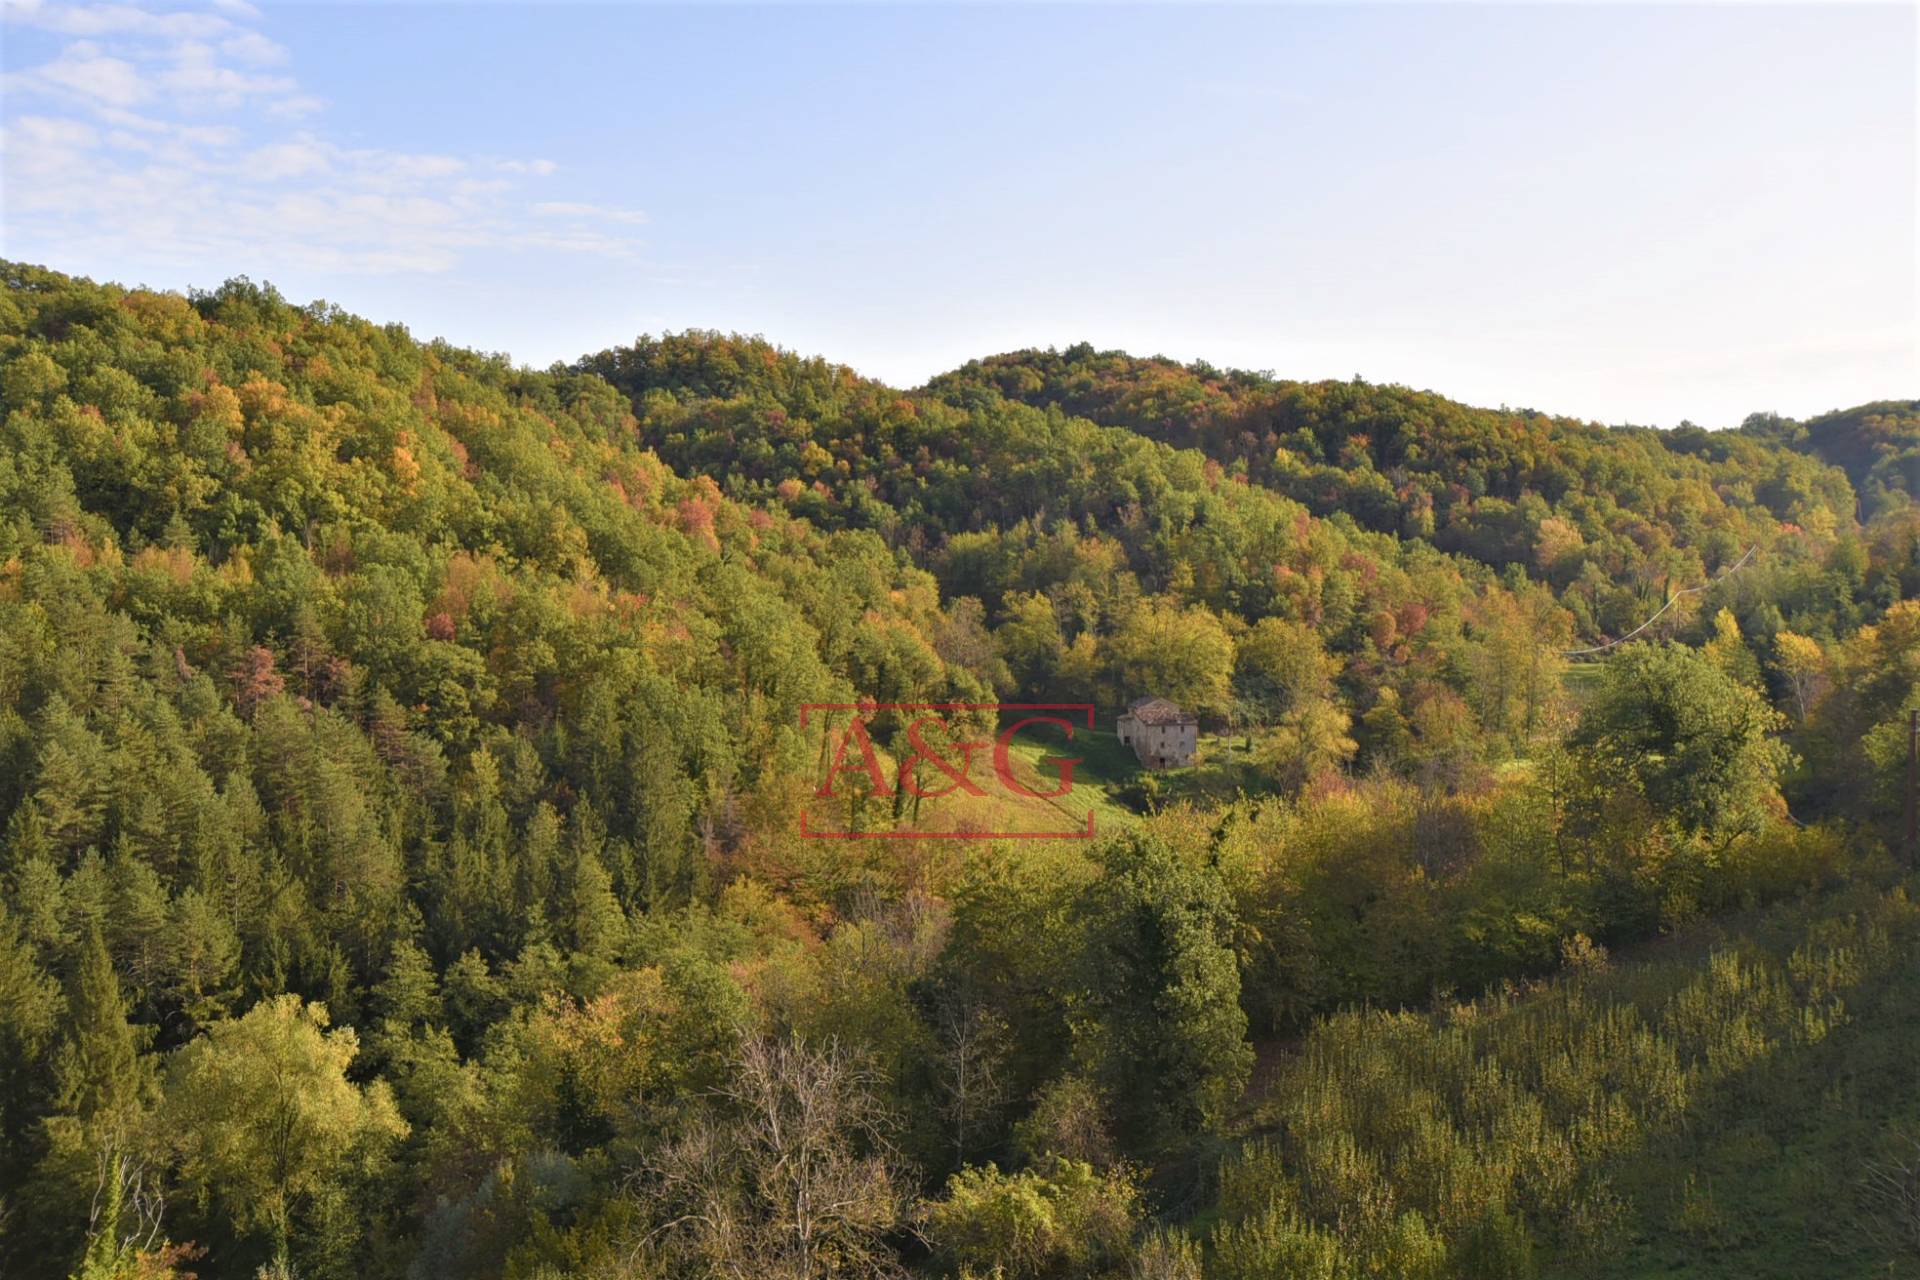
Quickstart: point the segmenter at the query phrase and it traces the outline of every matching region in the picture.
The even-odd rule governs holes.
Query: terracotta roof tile
[[[1155,725],[1174,725],[1197,724],[1197,718],[1183,711],[1179,706],[1164,698],[1152,697],[1135,700],[1129,707],[1129,714],[1142,724]]]

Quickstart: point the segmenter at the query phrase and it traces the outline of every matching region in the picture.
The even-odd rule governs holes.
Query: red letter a
[[[816,793],[817,798],[833,798],[833,779],[841,772],[865,772],[870,780],[873,795],[890,798],[894,790],[886,781],[863,721],[856,716],[842,736],[831,766]],[[844,763],[849,741],[858,741],[863,763],[858,765]]]

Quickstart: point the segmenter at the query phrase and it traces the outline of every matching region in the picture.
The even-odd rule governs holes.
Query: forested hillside
[[[1641,618],[1633,592],[1660,583],[1687,585],[1736,559],[1746,547],[1806,534],[1831,535],[1852,516],[1851,495],[1835,471],[1790,451],[1760,447],[1739,434],[1608,428],[1524,410],[1477,410],[1426,392],[1354,383],[1299,383],[1078,347],[1062,352],[1026,352],[980,361],[934,381],[934,390],[956,401],[989,389],[1031,405],[1050,406],[1203,452],[1240,477],[1287,494],[1322,516],[1344,511],[1365,527],[1422,539],[1495,567],[1513,565],[1554,586],[1585,630],[1625,631]]]
[[[1473,1277],[1619,1273],[1694,1239],[1786,1276],[1920,1263],[1911,1203],[1888,1191],[1919,1116],[1845,1086],[1811,1087],[1855,1039],[1900,1089],[1915,929],[1896,847],[1906,712],[1920,706],[1920,545],[1906,404],[1727,431],[1614,429],[1366,384],[1306,384],[1078,349],[997,357],[902,391],[752,339],[697,333],[643,340],[540,373],[238,282],[192,297],[123,289],[6,263],[0,347],[0,1274],[62,1278],[782,1276]],[[808,841],[798,833],[819,760],[799,715],[805,703],[1091,701],[1101,721],[1145,693],[1195,710],[1216,758],[1112,788],[1095,842]],[[1766,1223],[1766,1188],[1710,1189],[1677,1172],[1753,1143],[1866,1134],[1874,1149],[1854,1170],[1815,1149],[1834,1241]],[[898,760],[906,725],[881,712],[873,736]],[[862,819],[907,834],[914,816],[876,802]]]
[[[1844,468],[1856,490],[1865,514],[1876,515],[1908,506],[1920,492],[1920,401],[1885,401],[1834,412],[1799,423],[1769,415],[1753,415],[1742,428],[1746,434],[1779,443]]]

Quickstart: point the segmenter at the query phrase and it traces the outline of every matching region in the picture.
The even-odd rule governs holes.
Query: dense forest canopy
[[[1883,401],[1825,414],[1801,423],[1768,414],[1755,414],[1742,426],[1743,433],[1786,446],[1844,468],[1857,493],[1863,513],[1875,515],[1910,505],[1920,496],[1920,401]]]
[[[1758,414],[1737,431],[1618,429],[1363,383],[1308,383],[1078,348],[997,356],[902,391],[749,338],[685,332],[534,372],[239,281],[185,298],[4,264],[0,360],[0,1272],[91,1280],[170,1277],[1123,1276],[1489,1277],[1602,1272],[1667,1229],[1686,1162],[1847,1128],[1868,1169],[1896,1170],[1916,1078],[1899,1019],[1920,934],[1896,854],[1907,714],[1920,707],[1920,404],[1878,403],[1799,423]],[[1196,767],[1110,781],[1112,822],[1093,843],[814,842],[797,835],[817,758],[798,716],[806,703],[1093,701],[1101,720],[1148,692],[1197,712],[1209,745]],[[1817,1178],[1836,1275],[1915,1262],[1910,1209],[1854,1176]],[[874,800],[863,820],[911,831],[914,815]],[[904,725],[878,716],[874,736],[897,758]]]

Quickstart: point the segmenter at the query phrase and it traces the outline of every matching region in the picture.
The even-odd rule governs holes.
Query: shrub
[[[1101,1173],[1085,1162],[1055,1157],[1043,1168],[1003,1174],[995,1165],[966,1168],[950,1177],[945,1198],[922,1206],[923,1228],[939,1259],[955,1272],[996,1269],[1010,1279],[1080,1274],[1111,1265],[1123,1257],[1141,1216],[1140,1193],[1126,1169]]]

